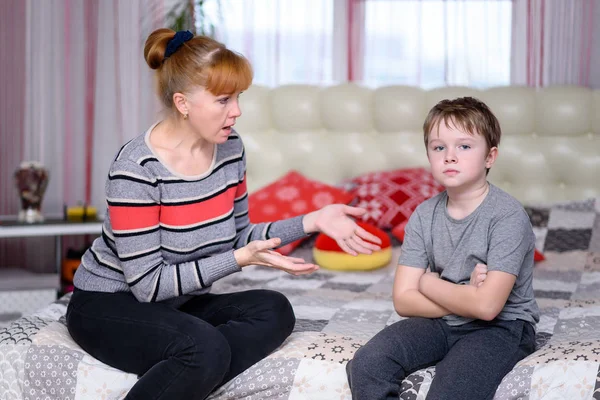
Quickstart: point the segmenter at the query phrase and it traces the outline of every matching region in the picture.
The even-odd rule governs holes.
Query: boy
[[[486,180],[487,174],[497,157],[501,132],[498,120],[484,103],[471,97],[440,101],[431,109],[424,123],[424,138],[433,177],[447,190],[417,206],[407,224],[393,289],[394,306],[399,315],[407,318],[385,328],[360,349],[346,367],[354,400],[397,399],[401,381],[411,372],[436,364],[436,373],[428,393],[427,399],[491,399],[502,379],[517,362],[535,350],[534,326],[540,318],[532,287],[533,260],[535,238],[527,213],[518,201]]]

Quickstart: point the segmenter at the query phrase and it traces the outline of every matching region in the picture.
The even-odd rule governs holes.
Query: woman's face
[[[238,117],[242,114],[239,105],[239,96],[241,92],[236,92],[229,94],[224,94],[216,96],[204,88],[199,88],[185,96],[188,113],[187,123],[189,123],[193,131],[201,137],[209,142],[217,144],[226,142]]]

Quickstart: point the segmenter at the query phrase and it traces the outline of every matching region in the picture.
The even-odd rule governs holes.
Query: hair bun
[[[144,56],[147,63],[151,69],[157,69],[162,66],[166,49],[169,42],[175,35],[175,31],[165,28],[155,30],[151,33],[146,41],[144,48]]]

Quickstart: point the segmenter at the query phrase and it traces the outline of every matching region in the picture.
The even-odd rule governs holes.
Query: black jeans
[[[474,400],[492,399],[502,379],[514,366],[520,360],[533,352],[535,347],[535,333],[532,325],[524,321],[475,321],[456,327],[448,326],[442,319],[410,318],[395,323],[381,331],[355,353],[354,357],[346,367],[353,397],[356,400],[397,399],[402,380],[412,372],[436,364],[436,372],[426,399],[450,400],[451,399]]]
[[[216,388],[250,367],[276,349],[292,332],[295,322],[293,310],[287,298],[280,293],[266,290],[255,290],[221,295],[209,294],[194,297],[178,309],[159,303],[141,303],[130,293],[107,293],[76,290],[73,294],[67,312],[67,325],[71,336],[84,350],[97,359],[117,369],[136,374],[141,377],[128,393],[126,400],[173,399],[204,399]]]

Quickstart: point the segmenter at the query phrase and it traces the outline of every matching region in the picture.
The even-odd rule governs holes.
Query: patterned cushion
[[[341,189],[308,179],[296,171],[291,171],[280,179],[253,193],[249,197],[249,218],[252,223],[275,221],[290,218],[317,210],[329,204],[340,203],[349,204],[355,196]],[[288,254],[301,243],[301,239],[278,249],[281,254]]]
[[[369,173],[350,180],[353,185],[352,193],[356,195],[357,201],[356,206],[366,208],[368,212],[361,218],[365,222],[370,223],[384,229],[390,229],[408,219],[416,207],[425,200],[442,191],[443,187],[435,181],[430,172],[423,168],[399,169],[398,170]]]

